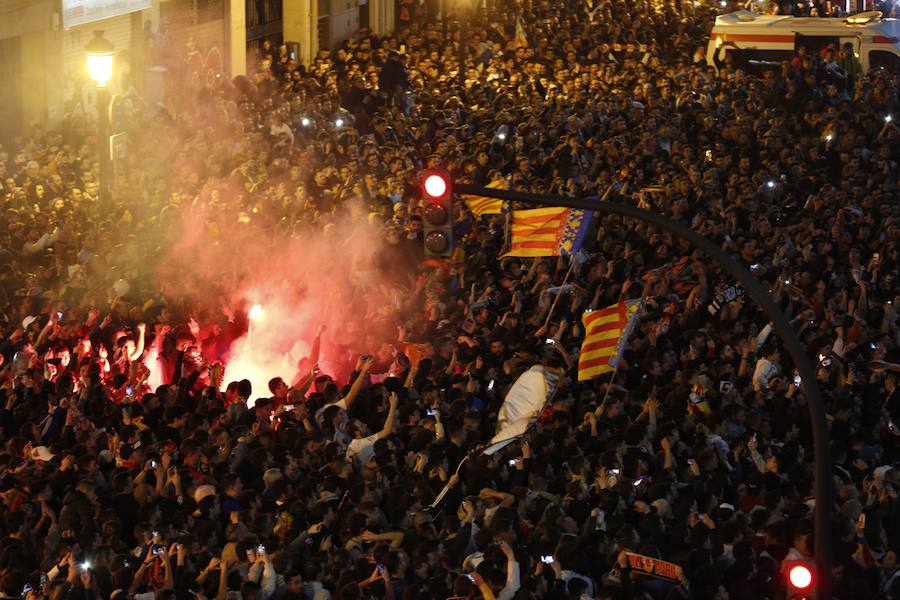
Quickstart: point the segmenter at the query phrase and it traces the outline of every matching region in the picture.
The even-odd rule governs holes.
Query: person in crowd
[[[303,66],[265,41],[252,74],[232,80],[196,73],[192,60],[171,60],[169,96],[157,107],[126,97],[122,117],[132,145],[111,204],[100,204],[92,124],[75,111],[57,128],[39,128],[0,147],[0,444],[0,590],[5,598],[64,600],[590,599],[771,599],[783,597],[788,564],[814,560],[813,517],[816,503],[833,503],[834,598],[900,600],[900,332],[897,321],[900,262],[899,71],[863,69],[846,47],[823,53],[804,48],[780,65],[705,64],[702,49],[719,5],[668,1],[485,3],[471,13],[461,66],[458,24],[438,22],[427,4],[403,1],[399,31],[380,37],[365,29]],[[813,496],[813,440],[803,382],[760,309],[705,257],[666,232],[633,220],[598,215],[579,259],[506,257],[505,214],[474,214],[463,197],[455,203],[457,251],[447,262],[422,261],[422,200],[417,171],[440,166],[467,183],[507,182],[512,190],[632,203],[684,223],[722,247],[767,286],[814,362],[828,417],[835,495]],[[329,305],[349,305],[360,318],[330,324],[308,340],[313,350],[259,388],[231,370],[239,341],[253,334],[253,316],[234,294],[237,283],[259,266],[241,254],[250,245],[323,236],[335,256],[354,251],[339,235],[348,222],[370,239],[352,265],[353,298],[332,293]],[[578,381],[584,312],[638,297],[644,301],[616,372]],[[553,394],[524,438],[490,455],[479,452],[494,435],[500,407],[517,378],[537,364],[554,374]],[[659,580],[633,569],[629,553],[675,564],[674,577]],[[205,270],[207,253],[226,246],[235,256],[224,271]],[[328,264],[315,284],[328,291]],[[171,265],[197,264],[188,277]]]

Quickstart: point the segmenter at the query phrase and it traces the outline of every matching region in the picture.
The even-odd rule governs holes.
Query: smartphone
[[[894,432],[895,428],[895,425],[893,421],[892,420],[888,420],[887,427],[889,431]]]
[[[162,555],[165,549],[162,545],[154,545],[152,549],[152,554],[157,555]]]
[[[85,571],[90,569],[92,564],[88,561],[83,561],[79,566],[81,570]]]
[[[689,459],[688,458],[687,463],[689,466],[693,466],[695,464],[695,460],[693,459]]]
[[[876,261],[880,261],[880,253],[874,253],[873,256],[873,260]],[[61,313],[57,313],[60,315],[61,317]]]
[[[58,319],[62,319],[64,314],[62,311],[57,311],[57,317]]]
[[[257,554],[262,555],[263,553],[264,555],[266,550],[264,545],[263,544],[259,544],[257,547]]]
[[[555,345],[556,341],[552,338],[547,338],[545,342],[547,344],[551,345]]]
[[[698,513],[697,515],[697,519],[700,521],[704,520],[705,516],[705,514],[702,514]]]
[[[513,467],[515,466],[517,462],[515,459],[512,459],[508,461],[508,465],[511,467]]]
[[[29,583],[25,583],[22,588],[21,595],[23,597],[25,596],[33,590],[33,586]]]
[[[551,555],[542,555],[541,557],[541,561],[545,564],[550,564],[554,562],[554,557]]]
[[[125,393],[126,391],[126,396],[130,396],[129,397],[133,395],[133,386],[129,385],[126,387]]]
[[[405,44],[401,44],[400,47],[400,53],[405,53],[406,51],[406,46]]]
[[[363,361],[367,361],[371,359],[373,355],[369,354],[365,354],[360,356]]]
[[[43,586],[46,584],[47,580],[47,574],[42,572],[40,576],[40,585]]]
[[[795,385],[800,385],[802,380],[801,376],[799,375],[795,375],[793,380]]]
[[[436,409],[427,409],[427,411],[426,411],[428,416],[432,416],[436,415],[437,411]]]
[[[285,411],[290,411],[294,410],[296,405],[292,404],[287,404],[283,407]]]
[[[878,344],[875,342],[870,342],[869,347],[871,348],[869,349],[875,350],[878,348]]]
[[[616,468],[609,470],[609,474],[613,475],[617,475],[620,473],[620,469]]]
[[[377,569],[379,574],[383,574],[384,570],[384,565],[380,563],[377,564]]]
[[[475,580],[472,574],[466,574],[466,577],[472,582],[476,581]]]
[[[633,486],[637,487],[641,485],[644,481],[646,479],[642,476],[640,477],[639,477],[633,482]]]
[[[750,267],[751,272],[754,272],[760,269],[760,264],[758,263],[753,263],[755,264],[751,264]]]
[[[153,531],[151,532],[153,538],[157,538],[159,536],[159,532],[157,531]],[[154,460],[150,462],[154,467],[154,469],[156,465],[156,461]]]
[[[487,390],[490,391],[493,389],[495,382],[495,380],[491,379],[493,380],[490,380],[487,386]]]
[[[159,466],[158,465],[157,461],[153,460],[150,461],[151,468],[155,469]],[[154,537],[156,537],[156,532],[152,532],[154,533]]]

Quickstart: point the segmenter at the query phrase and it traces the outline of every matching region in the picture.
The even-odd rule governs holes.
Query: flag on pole
[[[479,219],[482,215],[489,214],[501,214],[503,211],[503,200],[479,196],[466,196],[466,202],[475,217]],[[493,181],[484,187],[486,188],[509,190],[509,178],[503,178]]]
[[[634,327],[642,301],[640,298],[621,302],[596,311],[585,312],[582,318],[585,335],[580,354],[578,380],[585,381],[604,373],[614,371],[621,361],[627,339]]]
[[[579,253],[590,229],[593,211],[554,207],[514,211],[511,230],[511,247],[506,256],[527,257],[558,256],[569,256]]]
[[[527,36],[525,31],[523,19],[522,19],[521,15],[516,18],[515,41],[515,45],[517,48],[522,47],[529,47]]]

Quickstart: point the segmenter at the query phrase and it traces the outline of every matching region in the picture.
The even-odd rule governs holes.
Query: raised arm
[[[362,389],[363,384],[373,363],[374,358],[370,356],[366,359],[361,361],[361,363],[357,377],[354,381],[347,395],[344,399],[347,410],[349,410],[353,402],[358,396]]]
[[[383,439],[390,435],[393,429],[398,399],[396,392],[392,392],[389,401],[389,410],[388,415],[385,421],[385,424],[381,431],[377,434],[378,439]]]
[[[146,323],[139,323],[137,326],[138,338],[135,344],[134,351],[127,357],[130,362],[139,359],[144,351],[145,341]]]

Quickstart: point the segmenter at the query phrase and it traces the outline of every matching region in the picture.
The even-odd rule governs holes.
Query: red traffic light
[[[447,187],[447,183],[443,177],[436,174],[431,174],[425,180],[424,187],[427,194],[432,197],[441,197],[446,193]]]
[[[422,186],[425,198],[433,200],[442,200],[447,198],[452,194],[450,174],[442,170],[431,170],[425,172],[422,177]]]
[[[794,565],[789,572],[789,581],[793,587],[802,590],[811,586],[813,579],[812,573],[810,569],[803,565]]]

